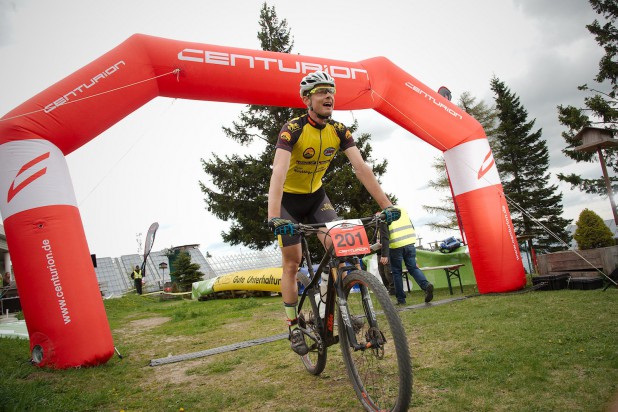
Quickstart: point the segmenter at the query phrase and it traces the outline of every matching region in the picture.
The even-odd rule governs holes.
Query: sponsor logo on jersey
[[[280,139],[285,141],[290,142],[291,140],[291,135],[287,132],[282,132],[280,135]]]
[[[315,154],[315,149],[310,147],[310,148],[305,149],[303,153],[303,157],[307,159],[308,159],[312,158]]]
[[[325,156],[331,156],[335,153],[336,149],[333,147],[329,147],[325,149],[323,153],[324,153]]]

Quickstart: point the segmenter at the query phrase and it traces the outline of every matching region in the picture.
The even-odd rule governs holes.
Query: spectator
[[[143,275],[142,277],[142,272],[139,265],[136,265],[134,271],[130,274],[131,277],[134,281],[135,288],[138,295],[142,295],[142,281]]]
[[[390,259],[392,275],[395,289],[395,295],[397,299],[397,305],[406,305],[406,299],[403,288],[402,274],[404,262],[409,274],[412,276],[421,289],[425,291],[425,302],[428,303],[433,299],[433,286],[418,267],[416,261],[416,251],[415,247],[416,235],[414,227],[407,213],[402,207],[395,206],[401,210],[401,216],[399,220],[393,222],[389,224],[390,254]]]

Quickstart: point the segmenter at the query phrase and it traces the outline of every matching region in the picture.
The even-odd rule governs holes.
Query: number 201
[[[345,235],[340,233],[335,235],[335,240],[338,247],[353,246],[356,244],[356,239],[354,238],[358,238],[359,243],[362,243],[362,238],[360,233],[356,232],[355,234],[347,233]]]

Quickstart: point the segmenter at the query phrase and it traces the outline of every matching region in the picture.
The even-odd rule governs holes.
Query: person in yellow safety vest
[[[131,278],[134,279],[135,288],[137,293],[137,294],[141,295],[142,293],[142,281],[143,275],[142,277],[142,272],[139,265],[136,265],[134,270],[131,274]]]
[[[394,206],[401,210],[401,215],[400,219],[389,224],[389,251],[392,275],[395,289],[395,294],[397,301],[397,305],[406,305],[406,297],[403,287],[402,273],[404,262],[409,274],[412,276],[421,289],[425,291],[425,302],[428,303],[433,299],[433,286],[427,279],[421,270],[417,267],[415,243],[417,239],[415,229],[407,213],[407,211],[399,206]]]

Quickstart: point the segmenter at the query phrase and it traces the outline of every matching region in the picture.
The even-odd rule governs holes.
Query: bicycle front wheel
[[[345,315],[339,306],[338,325],[340,344],[345,365],[358,398],[365,408],[370,411],[407,411],[411,400],[412,384],[412,376],[411,361],[405,332],[402,322],[383,285],[370,273],[359,270],[349,272],[343,281],[344,293],[347,299],[346,307],[349,327],[344,326]],[[358,345],[354,350],[347,331],[350,327],[353,331]]]

